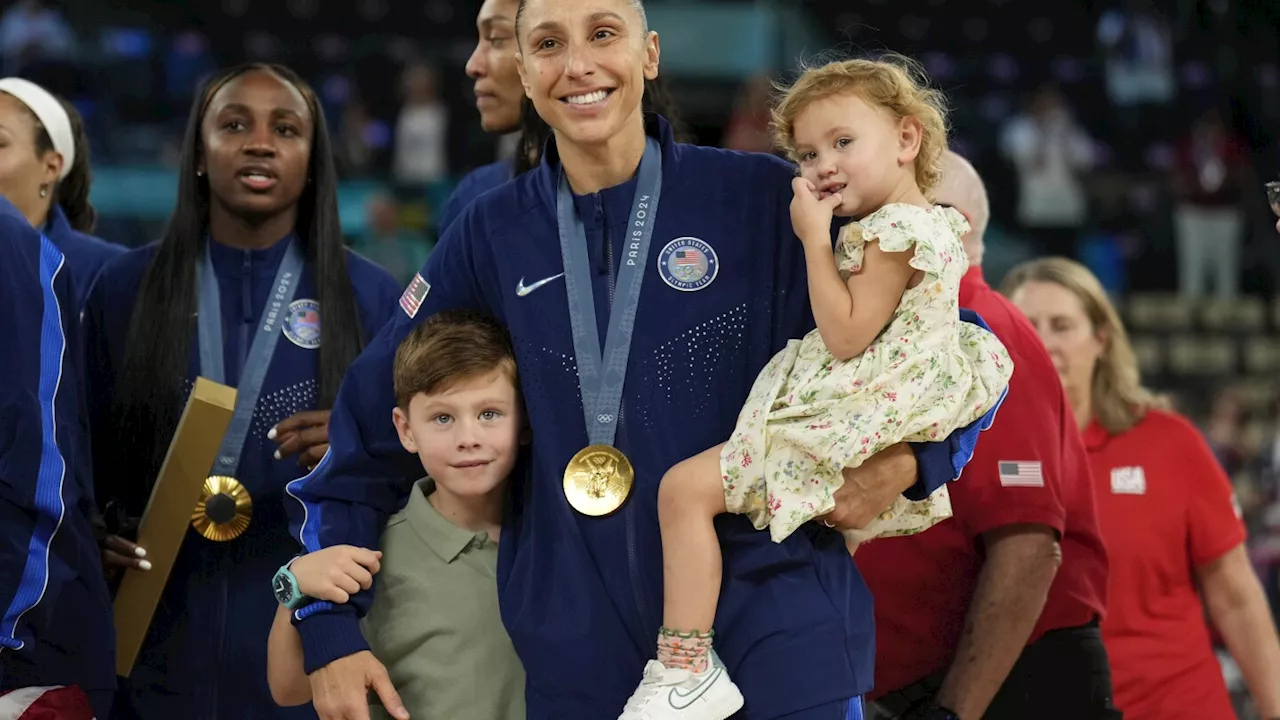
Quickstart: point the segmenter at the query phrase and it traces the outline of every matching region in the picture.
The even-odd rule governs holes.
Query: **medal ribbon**
[[[218,451],[211,474],[235,477],[256,405],[290,305],[296,291],[305,259],[296,238],[291,240],[273,281],[271,293],[261,315],[255,335],[246,358],[232,418]],[[198,264],[198,333],[201,375],[221,384],[226,384],[224,364],[224,343],[219,286],[210,256],[209,239]]]
[[[611,309],[603,352],[600,347],[585,228],[575,209],[574,198],[563,170],[560,174],[557,202],[557,216],[569,311],[585,421],[589,444],[613,445],[615,439],[631,342],[653,227],[656,219],[662,175],[661,147],[655,139],[648,137],[640,168],[618,276],[616,299]]]

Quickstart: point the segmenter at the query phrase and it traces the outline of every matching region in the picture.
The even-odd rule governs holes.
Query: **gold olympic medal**
[[[251,496],[240,482],[228,476],[210,476],[204,483],[198,503],[192,514],[191,526],[204,537],[212,541],[225,542],[237,538],[249,527],[253,508]]]
[[[634,482],[634,469],[628,458],[618,449],[608,445],[598,444],[581,449],[570,461],[564,473],[564,488],[569,504],[582,514],[595,517],[607,515],[617,510],[628,497]]]

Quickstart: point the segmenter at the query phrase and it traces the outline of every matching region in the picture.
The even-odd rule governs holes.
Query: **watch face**
[[[278,601],[283,604],[287,604],[293,597],[293,589],[291,585],[282,574],[277,574],[273,579],[273,587],[274,593]]]

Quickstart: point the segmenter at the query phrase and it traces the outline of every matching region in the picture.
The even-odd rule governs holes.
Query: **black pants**
[[[1122,714],[1112,705],[1112,685],[1109,664],[1097,622],[1083,626],[1050,631],[1023,651],[984,716],[984,720],[1120,720]],[[937,674],[883,698],[879,715],[871,713],[871,718],[912,718],[918,710],[931,706],[942,675]],[[917,698],[922,683],[933,686],[925,699],[903,708],[902,697]]]

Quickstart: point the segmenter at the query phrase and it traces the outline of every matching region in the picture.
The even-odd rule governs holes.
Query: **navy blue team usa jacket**
[[[512,178],[514,171],[514,164],[512,160],[500,160],[472,170],[462,178],[449,197],[441,210],[437,224],[438,231],[442,236],[447,229],[461,214],[475,198],[504,183]]]
[[[401,299],[403,310],[350,368],[331,417],[331,451],[312,474],[289,485],[293,526],[308,551],[343,543],[375,548],[385,518],[402,506],[421,467],[400,445],[392,424],[392,360],[397,345],[418,322],[443,309],[465,307],[488,311],[508,325],[514,342],[534,441],[517,508],[503,530],[498,586],[504,620],[527,671],[528,715],[532,720],[611,717],[620,711],[653,653],[662,610],[661,548],[656,508],[658,482],[669,466],[727,439],[756,374],[785,343],[813,329],[802,246],[793,237],[789,216],[793,168],[773,157],[676,144],[665,121],[654,117],[647,130],[661,140],[664,164],[661,198],[636,326],[616,443],[636,465],[636,487],[623,509],[605,518],[587,518],[574,512],[562,494],[562,473],[571,456],[586,445],[555,214],[558,161],[552,142],[541,166],[476,199],[447,230],[417,280]],[[745,718],[772,718],[829,703],[842,719],[849,699],[871,689],[874,646],[871,598],[838,534],[813,523],[778,545],[742,517],[723,516],[716,521],[726,559],[723,589],[716,620],[717,650],[747,697]],[[635,180],[575,201],[586,228],[600,336],[604,337],[612,269],[605,258],[621,258]],[[355,619],[369,608],[370,593],[362,592],[348,606],[317,602],[294,615],[306,649],[307,671],[366,647]],[[963,433],[917,450],[925,482],[912,493],[919,496],[956,477],[967,458]],[[694,280],[673,275],[671,257],[690,248],[707,254],[714,268]]]
[[[311,707],[277,709],[266,685],[266,643],[276,606],[269,583],[276,570],[299,551],[289,534],[282,500],[285,484],[303,474],[294,457],[274,460],[276,444],[265,437],[272,426],[297,412],[316,408],[320,316],[312,271],[304,271],[264,383],[237,475],[254,500],[251,526],[237,539],[224,543],[209,541],[193,531],[188,532],[135,669],[117,704],[129,705],[144,718],[179,718],[201,720],[316,717]],[[132,310],[155,245],[147,245],[116,259],[103,271],[87,303],[84,322],[90,339],[89,388],[95,430],[116,421],[112,412]],[[226,383],[238,386],[249,346],[288,243],[283,240],[266,250],[244,251],[213,242],[210,253],[219,283],[224,331]],[[149,490],[129,468],[143,465],[134,449],[114,446],[112,433],[103,431],[95,437],[94,458],[102,493],[128,498],[130,515],[140,516]],[[372,337],[393,314],[400,289],[384,270],[348,251],[348,267],[366,337]],[[172,330],[191,333],[190,363],[185,386],[188,393],[200,368],[194,317],[191,326]]]
[[[56,245],[66,258],[68,269],[75,285],[77,311],[82,307],[97,277],[105,265],[114,258],[127,252],[127,248],[78,231],[72,228],[61,206],[55,203],[51,206],[44,229],[45,236]]]
[[[75,283],[66,255],[40,233],[6,200],[0,198],[0,367],[0,517],[0,692],[30,686],[77,685],[91,696],[97,713],[106,713],[115,684],[113,622],[96,539],[91,522],[94,503],[82,378],[83,356]]]

